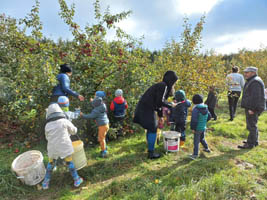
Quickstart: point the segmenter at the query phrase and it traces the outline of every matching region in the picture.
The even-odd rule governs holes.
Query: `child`
[[[183,146],[186,139],[185,128],[186,130],[186,121],[188,112],[188,108],[191,106],[191,102],[190,101],[186,99],[185,92],[182,90],[178,90],[175,94],[175,96],[176,106],[171,109],[171,121],[173,121],[175,125],[175,129],[174,130],[181,133],[180,147],[181,146]]]
[[[106,96],[105,92],[103,91],[97,91],[95,94],[95,98],[97,96],[102,98],[104,100]]]
[[[100,144],[101,148],[101,155],[103,158],[107,157],[108,151],[107,153],[106,143],[105,141],[106,135],[109,129],[109,120],[107,114],[107,110],[106,106],[103,102],[102,98],[97,96],[93,99],[92,103],[93,109],[91,113],[89,114],[83,114],[81,111],[80,115],[82,118],[87,119],[95,119],[98,127],[98,140]]]
[[[126,110],[128,107],[127,101],[124,99],[123,95],[123,91],[121,89],[117,89],[115,92],[115,97],[111,103],[110,106],[110,110],[113,111],[114,114],[116,127],[120,126],[121,127],[122,127],[123,119],[124,119],[126,112]],[[118,134],[118,135],[122,135],[122,128],[121,129],[120,127]]]
[[[104,91],[96,91],[94,98],[97,97],[101,97],[104,103],[104,99],[106,98],[106,95]],[[93,99],[93,98],[91,98],[90,100],[92,103]]]
[[[164,120],[166,123],[168,127],[170,124],[170,113],[171,113],[170,109],[166,107],[162,107],[163,117],[164,115],[165,120]],[[164,126],[164,123],[161,125]]]
[[[196,159],[198,156],[199,147],[199,143],[201,143],[203,145],[204,149],[204,151],[209,153],[211,152],[206,141],[205,140],[205,133],[207,121],[209,121],[211,117],[211,116],[208,110],[207,105],[203,104],[203,98],[201,95],[197,94],[193,96],[193,102],[195,105],[192,111],[191,123],[190,125],[192,130],[194,134],[194,151],[192,155],[190,155],[191,160],[192,159]]]
[[[215,92],[215,88],[214,86],[210,86],[209,90],[208,97],[205,102],[205,103],[208,107],[208,109],[212,117],[216,122],[217,118],[217,114],[216,116],[214,109],[215,111],[215,107],[217,103],[217,97]]]
[[[84,181],[78,174],[72,161],[72,155],[74,151],[70,138],[69,134],[75,135],[78,129],[68,120],[67,120],[65,115],[57,103],[54,103],[49,105],[47,112],[47,116],[45,129],[45,133],[47,141],[48,141],[47,148],[49,160],[44,180],[42,184],[43,189],[49,189],[49,184],[51,177],[52,171],[54,167],[55,161],[59,158],[64,159],[68,166],[70,172],[74,180],[74,186],[77,187]]]
[[[77,110],[74,112],[69,111],[69,101],[68,97],[64,96],[61,96],[59,97],[57,102],[66,116],[68,120],[72,121],[73,119],[77,119],[79,115],[79,111],[80,113],[79,109],[75,109]]]

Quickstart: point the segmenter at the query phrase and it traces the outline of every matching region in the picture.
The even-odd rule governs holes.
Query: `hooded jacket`
[[[265,88],[264,84],[262,80],[259,76],[254,76],[247,80],[247,81],[244,87],[241,103],[241,107],[247,109],[260,113],[264,111],[266,105],[265,104],[265,97],[264,88]]]
[[[125,116],[125,111],[128,107],[127,101],[121,96],[119,96],[114,98],[110,105],[110,110],[113,111],[114,111],[114,116],[117,117],[121,117]]]
[[[208,107],[214,109],[217,103],[217,95],[216,97],[215,92],[209,91],[208,96],[205,102],[206,105],[208,105]]]
[[[70,89],[70,80],[67,74],[63,73],[61,73],[57,75],[57,79],[59,83],[54,87],[52,92],[52,96],[66,96],[70,95],[76,97],[76,99],[79,95],[78,93]]]
[[[65,118],[64,119],[64,114],[58,104],[54,103],[55,104],[50,104],[47,111],[47,123],[45,127],[45,135],[48,142],[47,145],[48,157],[52,159],[62,158],[62,159],[66,157],[71,155],[74,152],[71,139],[70,138],[70,134],[72,135],[76,134],[77,130],[77,129],[70,121]]]
[[[207,120],[208,122],[211,118],[211,116],[208,110],[207,105],[205,105],[202,103],[203,104],[198,104],[193,108],[192,113],[191,122],[190,124],[191,130],[200,131],[205,131],[206,129]]]
[[[89,114],[84,114],[82,117],[85,119],[95,119],[96,121],[97,126],[101,126],[106,125],[110,122],[109,121],[107,114],[107,110],[106,106],[103,102],[102,98],[97,96],[96,96],[92,102],[93,109],[91,113]]]
[[[167,99],[171,94],[172,87],[177,80],[178,78],[174,71],[168,71],[164,74],[163,81],[155,84],[148,88],[140,99],[136,107],[134,117],[134,122],[140,124],[143,128],[148,130],[154,133],[156,133],[157,127],[157,123],[155,113],[156,110],[158,112],[158,116],[161,117],[163,116],[162,111],[162,107],[166,107],[171,108],[171,105],[167,102],[166,101]]]
[[[186,99],[185,94],[186,93],[182,90],[180,90],[175,93],[175,99],[177,103],[177,105],[173,108],[171,108],[170,122],[171,120],[177,124],[184,124],[186,123],[186,119],[188,114],[188,109],[191,105],[191,103],[190,101]]]

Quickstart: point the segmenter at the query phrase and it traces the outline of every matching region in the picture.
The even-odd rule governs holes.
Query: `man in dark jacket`
[[[241,107],[245,109],[247,128],[249,132],[249,134],[247,140],[243,146],[238,146],[238,148],[246,149],[250,149],[258,145],[258,132],[257,123],[259,115],[265,110],[264,85],[263,81],[262,80],[259,76],[257,76],[258,69],[255,67],[247,67],[244,71],[244,76],[247,81],[244,87],[243,94],[241,102]]]
[[[162,107],[166,107],[171,108],[171,104],[167,103],[166,101],[171,94],[172,89],[174,85],[178,78],[174,71],[167,71],[164,75],[162,82],[155,84],[148,88],[139,101],[136,107],[134,118],[133,122],[137,123],[147,130],[147,135],[148,151],[149,153],[148,158],[152,159],[161,157],[159,154],[154,153],[154,147],[156,139],[157,134],[157,129],[158,123],[157,123],[155,111],[157,111],[159,117],[162,122],[163,118]]]

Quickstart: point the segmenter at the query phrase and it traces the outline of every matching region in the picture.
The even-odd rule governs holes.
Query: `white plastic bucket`
[[[20,155],[13,161],[11,166],[12,170],[16,173],[18,179],[19,179],[24,183],[27,185],[35,185],[42,181],[44,179],[46,171],[43,161],[43,156],[41,152],[36,150],[33,150],[25,152],[24,153]]]
[[[180,138],[181,134],[179,132],[173,131],[164,131],[163,133],[164,149],[168,152],[175,152],[179,151]]]
[[[72,142],[72,144],[74,149],[74,153],[72,154],[72,158],[76,169],[78,170],[83,168],[83,167],[87,166],[87,160],[83,146],[84,146],[83,142],[80,140],[79,140]]]

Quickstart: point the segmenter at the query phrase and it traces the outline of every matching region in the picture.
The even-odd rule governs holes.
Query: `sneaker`
[[[148,158],[151,159],[157,159],[161,157],[160,154],[156,153],[153,151],[148,151]]]
[[[207,148],[203,150],[204,152],[211,153],[211,152],[209,148]]]
[[[74,181],[74,185],[75,187],[79,187],[83,182],[83,178],[80,177]]]
[[[191,154],[193,155],[189,155],[189,158],[193,160],[197,159],[198,157],[198,155],[197,155]]]
[[[45,179],[42,184],[42,189],[45,190],[49,189],[49,182],[50,180],[49,179]]]
[[[251,149],[255,146],[252,146],[247,143],[243,145],[238,145],[238,148],[243,149]]]
[[[101,156],[102,158],[106,158],[108,154],[108,151],[106,150],[102,151],[101,152]]]
[[[254,146],[255,146],[255,147],[259,145],[259,143],[257,141]],[[242,142],[245,144],[248,142],[246,140]]]

